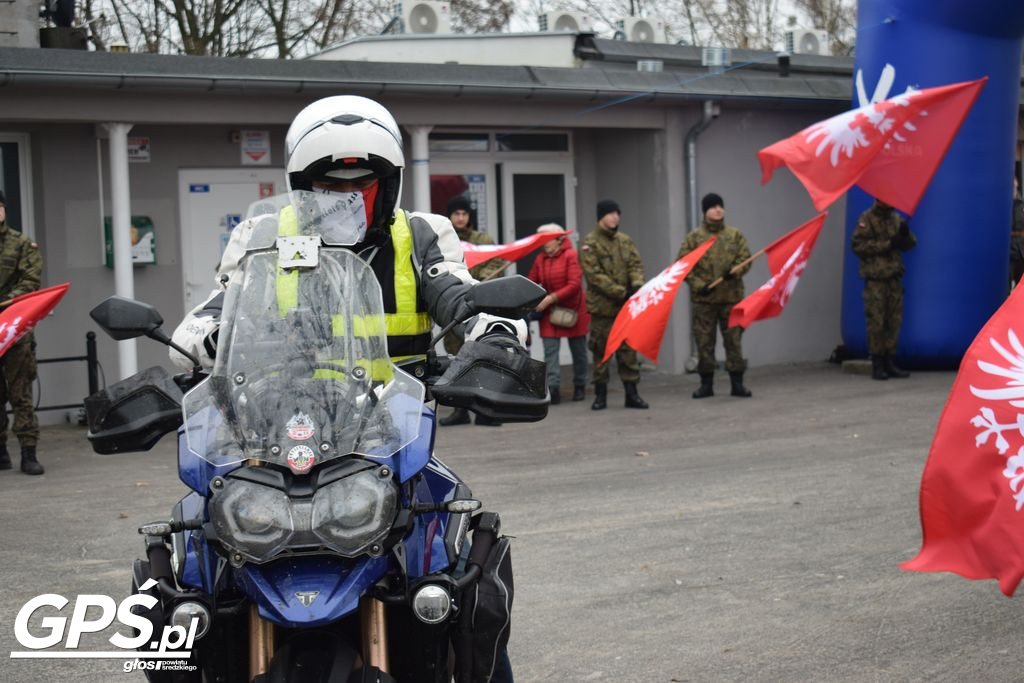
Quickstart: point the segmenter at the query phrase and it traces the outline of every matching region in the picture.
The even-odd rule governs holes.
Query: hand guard
[[[483,335],[474,340],[467,340],[444,374],[432,387],[433,395],[439,404],[468,409],[482,415],[505,422],[534,422],[546,417],[549,400],[546,386],[545,363],[532,359],[513,334],[508,324],[515,320],[492,324]]]

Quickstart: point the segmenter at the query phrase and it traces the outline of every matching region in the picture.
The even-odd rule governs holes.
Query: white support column
[[[109,135],[109,155],[111,186],[112,235],[115,279],[115,294],[134,299],[133,263],[131,254],[129,168],[127,145],[127,135],[133,125],[128,123],[107,123],[103,124]],[[121,379],[136,373],[138,368],[136,340],[132,339],[118,342],[118,351]]]
[[[429,136],[432,126],[418,125],[417,126],[406,126],[411,136],[412,157],[411,161],[412,201],[412,210],[422,212],[431,212],[430,195],[429,140]]]

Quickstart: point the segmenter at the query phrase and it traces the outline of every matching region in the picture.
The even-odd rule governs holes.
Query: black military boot
[[[550,399],[550,405],[557,405],[561,403],[560,387],[549,387]]]
[[[503,423],[499,420],[492,418],[479,414],[477,414],[475,418],[475,425],[479,426],[483,426],[500,427]]]
[[[637,390],[637,382],[624,382],[623,383],[625,391],[625,408],[648,409],[650,405],[640,397]]]
[[[0,446],[0,470],[8,470],[12,469],[12,462],[5,443]]]
[[[580,401],[584,400],[585,396],[585,387],[582,385],[574,385],[574,388],[572,397],[572,401]]]
[[[451,426],[465,424],[469,424],[471,421],[468,410],[463,408],[457,408],[448,416],[437,421],[443,426]]]
[[[40,463],[36,459],[36,446],[23,446],[21,449],[21,471],[28,475],[43,475],[44,469]]]
[[[591,407],[592,410],[602,410],[607,408],[607,383],[595,383],[595,399]]]
[[[883,356],[874,355],[871,359],[872,363],[872,370],[871,377],[875,380],[887,380],[889,377],[885,367],[885,360]]]
[[[702,373],[700,375],[701,383],[698,389],[693,392],[692,397],[695,399],[699,399],[713,396],[713,373],[708,373],[706,374]]]
[[[910,373],[900,368],[894,363],[892,355],[887,355],[883,357],[884,359],[884,369],[888,376],[894,378],[909,378]]]
[[[752,397],[752,392],[743,385],[743,372],[730,372],[731,388],[731,396],[740,397]]]

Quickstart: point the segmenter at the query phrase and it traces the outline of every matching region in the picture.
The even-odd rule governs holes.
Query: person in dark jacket
[[[573,362],[573,401],[584,400],[586,379],[588,366],[586,337],[590,319],[583,296],[582,272],[576,251],[568,244],[565,237],[560,237],[544,244],[542,254],[535,260],[527,278],[543,286],[549,292],[537,307],[537,311],[543,313],[540,323],[540,335],[543,342],[547,372],[547,378],[552,404],[557,404],[561,402],[559,353],[562,339],[567,338]],[[551,313],[556,307],[576,311],[576,323],[570,327],[553,324],[551,320]],[[553,223],[539,227],[537,233],[561,232],[563,228]]]

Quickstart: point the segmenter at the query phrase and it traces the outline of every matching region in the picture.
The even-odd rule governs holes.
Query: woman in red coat
[[[588,366],[586,339],[590,318],[585,303],[582,281],[582,273],[576,252],[563,237],[548,242],[543,245],[544,252],[536,258],[527,278],[543,286],[548,293],[535,310],[543,313],[540,323],[540,334],[542,338],[547,369],[547,378],[552,404],[560,403],[560,373],[559,352],[562,338],[567,338],[573,361],[573,401],[583,400]],[[577,320],[572,327],[557,326],[551,322],[551,312],[554,307],[568,308],[577,312]],[[537,233],[558,232],[564,230],[556,224],[548,224],[538,228]]]

